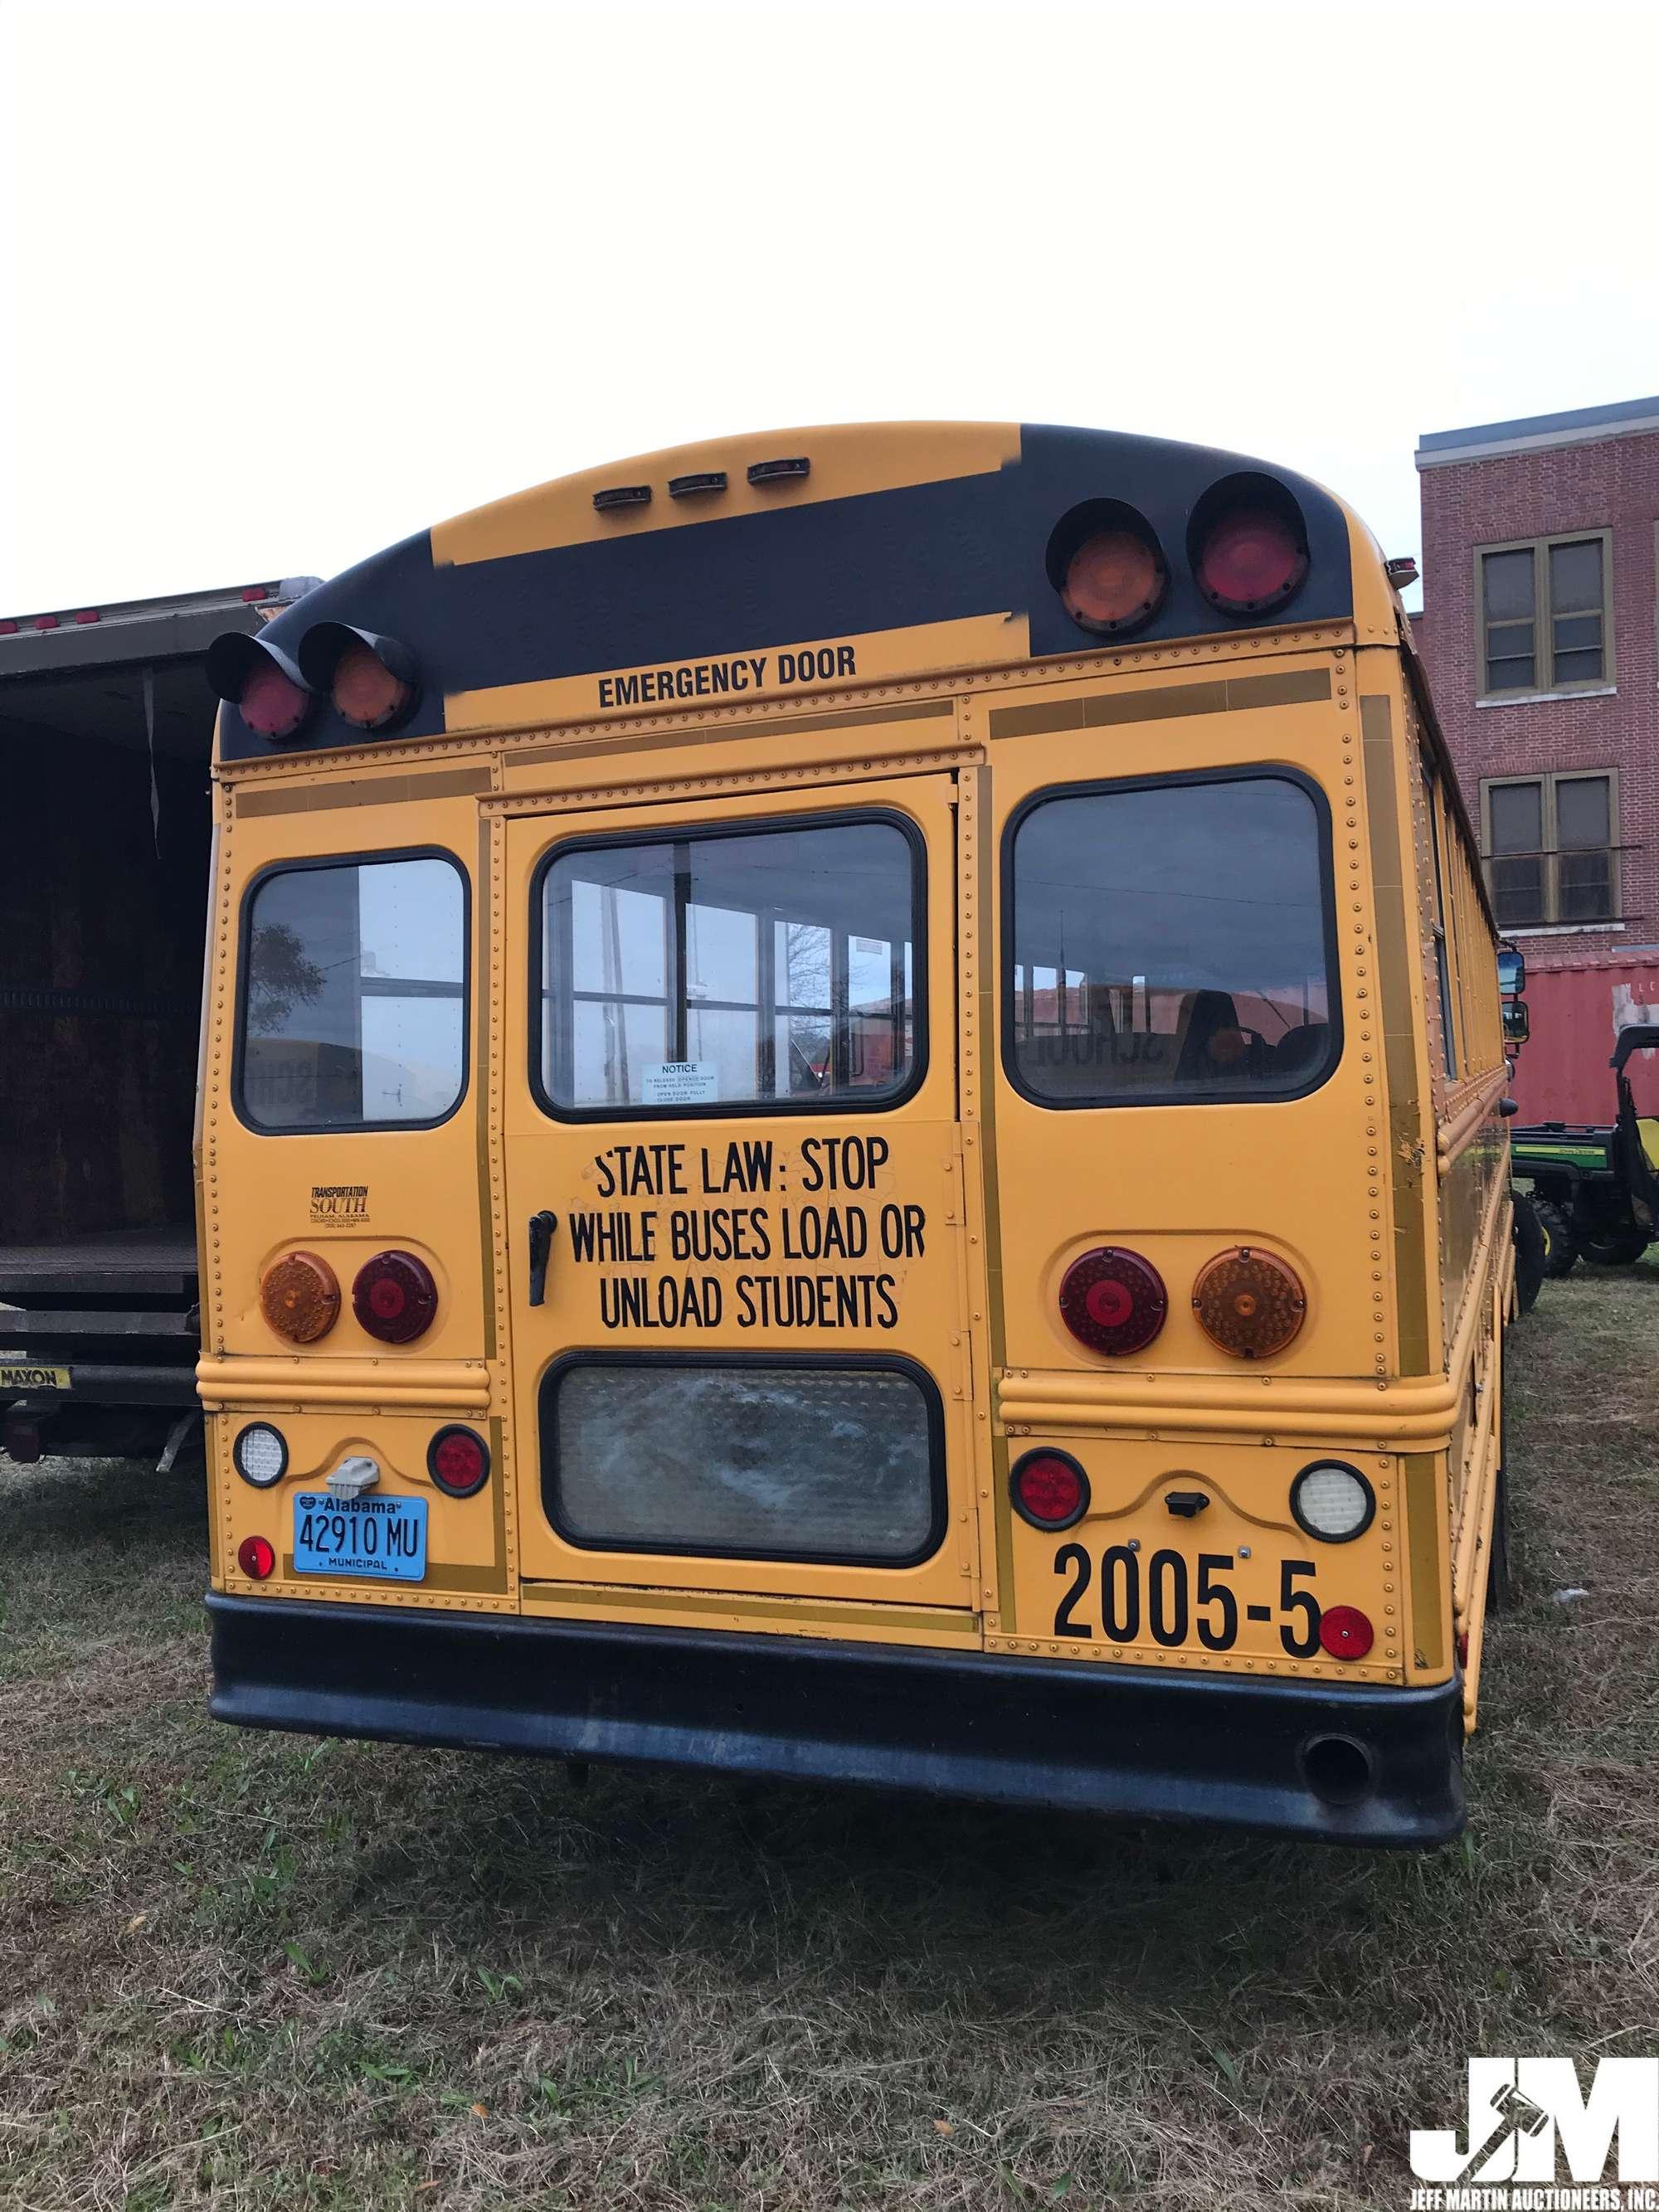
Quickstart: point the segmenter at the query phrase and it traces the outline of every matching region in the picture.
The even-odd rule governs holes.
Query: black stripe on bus
[[[1214,634],[1238,626],[1203,600],[1186,568],[1186,528],[1197,500],[1222,477],[1261,465],[1206,448],[1117,434],[1026,426],[1018,461],[1002,469],[814,503],[709,518],[694,526],[655,530],[471,563],[434,567],[429,534],[412,538],[333,579],[271,622],[263,635],[290,653],[314,623],[338,620],[399,639],[414,652],[423,672],[422,702],[398,737],[441,732],[445,696],[526,683],[763,652],[975,617],[1026,615],[1033,659],[1100,648],[1065,612],[1046,573],[1048,542],[1059,520],[1079,502],[1111,497],[1139,508],[1158,533],[1170,566],[1169,596],[1137,642]],[[1352,610],[1347,528],[1342,509],[1317,486],[1283,471],[1269,471],[1297,496],[1307,526],[1310,573],[1286,613],[1306,623],[1340,618]],[[323,702],[296,750],[375,742],[342,722]],[[227,708],[221,740],[225,758],[268,757],[272,748]]]

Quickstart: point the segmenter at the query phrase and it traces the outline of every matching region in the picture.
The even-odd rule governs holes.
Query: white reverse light
[[[233,1457],[238,1471],[251,1485],[262,1489],[271,1487],[283,1478],[288,1466],[288,1449],[282,1433],[267,1424],[253,1424],[241,1430],[233,1445]]]
[[[1324,1541],[1342,1542],[1356,1538],[1369,1526],[1375,1511],[1375,1497],[1370,1485],[1358,1471],[1340,1462],[1318,1462],[1301,1471],[1291,1488],[1291,1505],[1296,1521],[1307,1533]]]

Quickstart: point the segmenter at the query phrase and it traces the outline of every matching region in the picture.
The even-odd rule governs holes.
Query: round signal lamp
[[[451,1425],[438,1431],[428,1446],[428,1468],[436,1486],[452,1497],[466,1498],[482,1488],[489,1473],[490,1459],[487,1443],[474,1431],[461,1425]]]
[[[1343,1604],[1327,1608],[1322,1615],[1319,1633],[1321,1645],[1331,1657],[1354,1662],[1363,1658],[1371,1650],[1374,1642],[1374,1627],[1369,1617],[1359,1608]]]
[[[1243,1245],[1217,1255],[1200,1272],[1191,1301],[1200,1328],[1218,1348],[1240,1358],[1255,1359],[1274,1356],[1295,1340],[1305,1320],[1306,1297],[1302,1283],[1290,1266],[1271,1255]]]
[[[1062,1279],[1059,1300],[1061,1318],[1073,1336],[1088,1349],[1119,1358],[1138,1352],[1152,1342],[1164,1325],[1169,1305],[1163,1279],[1151,1263],[1129,1250],[1109,1246],[1093,1249],[1072,1263]]]
[[[337,1279],[327,1261],[314,1253],[301,1250],[285,1254],[267,1268],[260,1282],[259,1304],[265,1321],[275,1332],[295,1343],[313,1343],[331,1331],[340,1312],[341,1295]]]
[[[304,723],[313,703],[311,695],[264,655],[252,668],[236,704],[243,720],[251,730],[274,743],[284,743],[296,735]]]
[[[1206,531],[1197,560],[1197,580],[1206,598],[1219,610],[1236,614],[1267,612],[1288,599],[1303,580],[1308,568],[1307,556],[1286,519],[1269,510],[1240,507],[1222,514]]]
[[[1026,1453],[1016,1464],[1010,1474],[1010,1498],[1015,1511],[1031,1526],[1055,1532],[1073,1526],[1086,1512],[1090,1501],[1090,1486],[1085,1469],[1070,1455],[1051,1449]]]
[[[245,1426],[238,1434],[233,1445],[232,1458],[239,1474],[251,1485],[258,1489],[271,1489],[287,1472],[289,1455],[286,1442],[281,1432],[268,1423],[256,1422]]]
[[[1158,545],[1128,529],[1097,531],[1077,548],[1067,564],[1060,596],[1067,611],[1081,627],[1104,635],[1121,633],[1149,619],[1162,601],[1167,584],[1167,568]]]
[[[434,1279],[424,1262],[410,1252],[394,1249],[380,1253],[359,1271],[353,1285],[353,1310],[366,1332],[384,1343],[402,1344],[421,1336],[430,1326],[437,1311],[438,1294]]]
[[[331,688],[331,700],[337,714],[353,726],[369,732],[390,726],[406,713],[414,698],[413,686],[395,673],[367,643],[355,641],[345,646],[335,665]]]
[[[239,1545],[237,1554],[238,1565],[243,1575],[251,1580],[262,1581],[270,1577],[275,1570],[276,1557],[273,1547],[264,1536],[257,1534],[245,1537]]]

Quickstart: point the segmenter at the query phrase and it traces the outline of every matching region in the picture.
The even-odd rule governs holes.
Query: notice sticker
[[[658,1063],[647,1066],[642,1073],[642,1103],[647,1105],[677,1107],[715,1103],[718,1097],[717,1065],[708,1061],[687,1061]]]

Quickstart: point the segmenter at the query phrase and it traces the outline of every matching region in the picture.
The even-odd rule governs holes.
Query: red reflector
[[[489,1454],[484,1440],[467,1427],[453,1426],[440,1431],[433,1438],[428,1455],[428,1470],[438,1486],[453,1497],[467,1497],[480,1490],[489,1472]]]
[[[1220,516],[1206,534],[1197,566],[1197,580],[1206,597],[1222,610],[1237,612],[1260,611],[1285,599],[1306,574],[1306,558],[1291,527],[1283,518],[1266,510],[1235,509]]]
[[[259,1581],[269,1578],[274,1571],[276,1563],[274,1549],[269,1540],[262,1535],[251,1535],[242,1540],[238,1548],[237,1561],[241,1572],[248,1578]]]
[[[414,1254],[392,1249],[376,1255],[359,1271],[353,1285],[353,1305],[357,1319],[367,1332],[385,1343],[406,1343],[424,1333],[435,1316],[438,1300],[436,1285],[429,1269]]]
[[[241,588],[240,597],[245,603],[256,604],[265,599],[269,595],[269,588],[259,585],[251,585]]]
[[[15,618],[0,619],[0,635],[10,635],[18,634],[19,625]]]
[[[237,703],[242,719],[250,729],[274,742],[282,742],[295,735],[306,719],[312,703],[311,696],[271,661],[263,659],[251,670]]]
[[[366,643],[353,642],[342,650],[332,677],[331,695],[336,710],[352,726],[370,732],[388,726],[400,717],[412,700],[413,688],[392,672]]]
[[[1360,1609],[1342,1604],[1328,1608],[1321,1617],[1320,1641],[1326,1652],[1334,1658],[1352,1661],[1363,1658],[1370,1651],[1374,1642],[1374,1631],[1370,1620]]]
[[[38,631],[50,631],[59,626],[59,617],[55,615],[40,615],[33,618],[33,627]]]
[[[94,624],[100,620],[100,611],[94,609],[77,611],[73,618],[77,625]]]
[[[1074,620],[1085,628],[1109,634],[1145,620],[1155,611],[1163,596],[1167,572],[1157,547],[1127,529],[1103,531],[1089,538],[1070,557],[1061,595],[1063,603]]]
[[[1085,1254],[1067,1269],[1060,1287],[1060,1309],[1065,1324],[1077,1340],[1093,1351],[1120,1356],[1141,1351],[1157,1336],[1167,1316],[1167,1293],[1157,1270],[1138,1255],[1121,1249],[1105,1247]]]
[[[1053,1449],[1030,1452],[1016,1464],[1010,1475],[1011,1502],[1020,1516],[1040,1528],[1058,1529],[1073,1525],[1085,1513],[1091,1498],[1087,1477],[1079,1464],[1068,1455]]]

